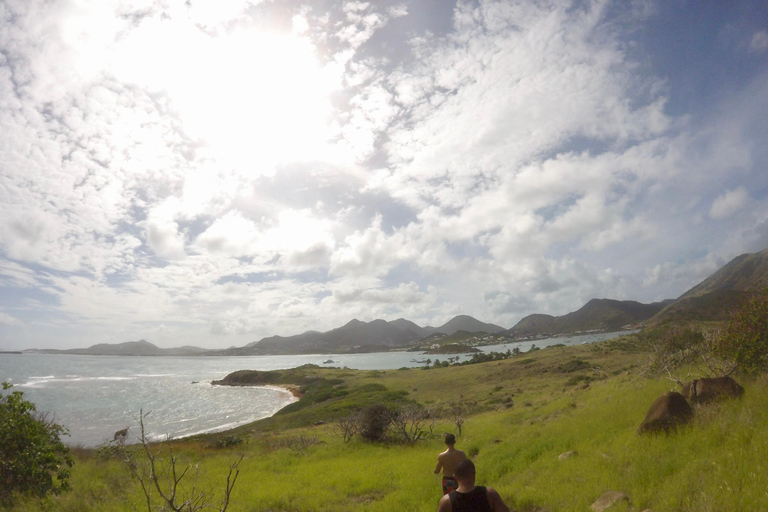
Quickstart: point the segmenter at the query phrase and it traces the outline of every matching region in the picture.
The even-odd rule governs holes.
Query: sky
[[[768,4],[754,1],[706,2],[679,0],[379,0],[375,1],[283,0],[0,0],[0,350],[80,347],[145,339],[161,347],[192,345],[208,348],[238,347],[267,336],[331,330],[352,320],[399,319],[437,327],[461,313],[508,328],[530,313],[567,314],[595,297],[650,302],[677,297],[736,256],[768,248]]]

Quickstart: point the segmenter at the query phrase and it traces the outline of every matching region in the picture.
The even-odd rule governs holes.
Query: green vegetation
[[[636,430],[653,400],[676,385],[669,380],[647,378],[653,347],[666,334],[661,329],[587,345],[552,347],[473,364],[381,371],[360,371],[312,366],[277,372],[240,372],[231,378],[241,384],[252,382],[298,386],[304,397],[273,417],[224,433],[201,436],[172,442],[174,457],[199,469],[198,487],[219,489],[234,460],[243,454],[237,486],[232,490],[229,512],[414,511],[435,510],[441,495],[439,477],[432,473],[437,453],[443,449],[442,434],[449,431],[459,435],[457,446],[475,458],[479,484],[493,485],[514,511],[585,511],[605,491],[627,492],[632,503],[616,510],[696,511],[768,511],[765,484],[768,474],[768,375],[754,372],[733,374],[746,390],[744,398],[695,407],[694,423],[668,436],[638,436]],[[103,450],[75,450],[76,464],[71,474],[72,493],[19,502],[12,511],[129,511],[144,507],[145,496],[125,465],[113,451]],[[370,434],[344,433],[344,421],[364,410]],[[667,334],[665,342],[681,349],[674,336]],[[683,339],[704,343],[695,332]],[[575,451],[576,455],[560,461],[559,454]],[[675,363],[696,371],[687,359]]]
[[[732,360],[741,371],[750,374],[758,374],[768,370],[768,292],[764,291],[749,298],[740,309],[736,311],[715,343],[714,352],[723,359]]]
[[[23,393],[16,391],[6,393],[13,386],[3,381],[0,396],[0,506],[10,506],[15,499],[30,496],[43,497],[50,493],[58,494],[69,489],[70,466],[74,463],[60,437],[66,434],[66,428],[35,414],[35,405],[23,398]]]

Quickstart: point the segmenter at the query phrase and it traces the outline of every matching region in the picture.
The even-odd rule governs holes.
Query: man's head
[[[449,446],[454,446],[456,440],[454,434],[445,434],[445,444]]]
[[[469,459],[463,459],[457,463],[454,471],[454,475],[457,480],[474,482],[476,472],[474,463]]]

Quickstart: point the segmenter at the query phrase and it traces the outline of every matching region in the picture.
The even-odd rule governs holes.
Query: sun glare
[[[331,111],[329,94],[335,86],[328,72],[318,64],[311,41],[294,34],[263,33],[253,30],[240,30],[231,34],[214,37],[204,33],[191,26],[170,21],[158,21],[139,28],[126,42],[116,67],[126,78],[167,94],[188,135],[203,142],[211,157],[249,175],[270,174],[276,164],[287,161],[308,160],[319,154],[332,134],[329,122]]]

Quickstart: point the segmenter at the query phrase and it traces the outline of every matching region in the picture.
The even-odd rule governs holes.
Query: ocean
[[[210,381],[219,379],[236,370],[278,370],[312,364],[368,370],[422,366],[425,358],[444,359],[450,356],[428,355],[412,352],[385,352],[387,353],[230,357],[147,357],[62,355],[29,353],[19,354],[0,354],[0,381],[9,382],[43,413],[68,429],[70,435],[62,438],[67,445],[93,447],[112,439],[115,432],[129,426],[135,432],[140,411],[150,413],[145,422],[149,436],[155,439],[183,437],[200,433],[220,431],[268,417],[296,399],[288,392],[275,387],[238,387],[212,386]],[[568,345],[588,343],[613,338],[627,333],[602,333],[598,334],[478,347],[485,352],[502,352],[517,347],[526,352],[534,344],[540,348],[559,343]],[[472,355],[463,355],[460,360],[468,359]]]

